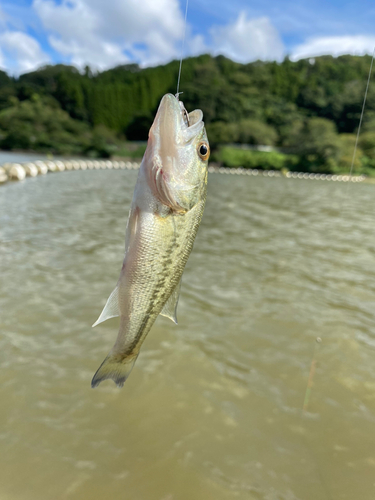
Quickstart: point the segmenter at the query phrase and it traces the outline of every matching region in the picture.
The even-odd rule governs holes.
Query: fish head
[[[155,118],[150,130],[148,144],[145,156],[148,180],[153,193],[161,202],[177,212],[186,212],[196,205],[205,194],[207,179],[207,167],[210,150],[203,120],[203,114],[201,110],[196,110],[188,113],[181,101],[171,94],[165,94],[161,101]]]

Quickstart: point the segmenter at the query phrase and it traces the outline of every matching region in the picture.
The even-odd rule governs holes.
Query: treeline
[[[293,62],[287,58],[281,63],[259,61],[245,65],[236,63],[222,56],[214,57],[205,55],[183,60],[181,88],[184,92],[182,98],[188,110],[202,108],[210,141],[220,160],[220,145],[227,144],[267,145],[298,158],[298,169],[333,172],[349,168],[364,95],[371,57],[343,56],[336,58],[327,56]],[[94,75],[87,66],[83,74],[73,67],[62,65],[48,66],[15,79],[0,71],[0,146],[9,149],[17,148],[47,150],[54,152],[108,155],[116,152],[122,140],[145,140],[161,96],[167,92],[175,93],[179,62],[174,61],[163,66],[142,69],[135,65],[120,66]],[[355,169],[370,174],[375,168],[375,82],[369,89],[363,125]]]

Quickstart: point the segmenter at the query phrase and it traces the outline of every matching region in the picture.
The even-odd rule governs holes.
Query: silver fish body
[[[120,387],[124,384],[136,360],[143,342],[159,314],[167,316],[176,322],[176,311],[182,274],[193,245],[196,234],[202,218],[206,197],[209,148],[201,110],[196,110],[189,114],[175,96],[167,94],[162,99],[153,124],[150,130],[147,148],[141,164],[135,188],[125,235],[125,256],[119,280],[96,324],[115,316],[120,316],[120,329],[114,346],[93,377],[92,387],[96,387],[102,380],[111,379]]]

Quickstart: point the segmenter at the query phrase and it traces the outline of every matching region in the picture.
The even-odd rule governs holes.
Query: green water
[[[90,387],[91,377],[116,339],[118,321],[114,319],[91,329],[116,282],[122,263],[126,217],[137,173],[132,171],[77,171],[49,175],[0,186],[0,500],[107,500],[219,500],[223,499],[276,500],[374,500],[375,492],[375,189],[370,185],[210,174],[208,206],[184,275],[177,327],[166,318],[159,318],[145,342],[133,372],[121,391],[108,381],[93,391]],[[315,368],[307,408],[303,409],[311,364]]]

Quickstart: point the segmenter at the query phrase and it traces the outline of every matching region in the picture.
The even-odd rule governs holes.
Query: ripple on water
[[[374,360],[375,338],[375,242],[373,230],[375,199],[372,186],[361,184],[324,183],[249,176],[210,175],[207,209],[183,279],[177,327],[164,318],[159,318],[145,343],[132,375],[121,392],[106,383],[93,392],[89,386],[91,377],[114,341],[119,320],[113,319],[94,329],[90,329],[117,280],[123,253],[126,218],[137,173],[126,170],[65,172],[31,179],[24,183],[2,185],[0,203],[0,351],[1,375],[0,444],[0,496],[28,500],[58,498],[83,500],[110,496],[133,498],[190,500],[243,498],[260,499],[372,499],[374,470],[375,370]],[[302,412],[309,373],[314,373],[306,412]]]

